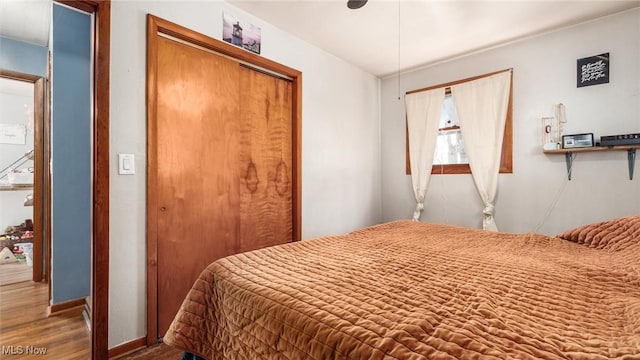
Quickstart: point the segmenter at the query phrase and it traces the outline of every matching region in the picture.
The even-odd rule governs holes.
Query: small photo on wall
[[[605,53],[599,55],[583,58],[577,60],[577,87],[581,87],[607,83],[609,83],[610,58],[609,53]]]
[[[261,48],[261,28],[249,23],[239,21],[236,17],[226,13],[223,13],[223,40],[227,42],[257,54],[260,54]]]

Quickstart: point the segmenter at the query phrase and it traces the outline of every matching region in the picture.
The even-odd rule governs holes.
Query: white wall
[[[223,2],[215,1],[186,2],[182,1],[113,1],[112,6],[111,31],[111,100],[110,256],[109,343],[111,347],[146,335],[146,270],[145,225],[146,113],[145,98],[146,50],[146,14],[150,13],[221,40],[223,10],[243,18],[262,28],[262,56],[299,70],[303,72],[302,127],[302,229],[304,238],[343,232],[379,222],[381,215],[380,203],[379,80],[357,68]],[[136,157],[136,176],[117,176],[117,153],[134,153]]]
[[[568,121],[564,134],[593,132],[596,139],[603,135],[640,133],[640,10],[636,9],[473,55],[401,75],[400,92],[426,87],[503,69],[513,68],[513,174],[500,174],[496,208],[496,221],[500,230],[514,232],[536,231],[553,234],[577,225],[640,212],[640,166],[636,163],[634,181],[628,181],[627,152],[579,153],[574,163],[572,180],[567,182],[564,155],[543,155],[541,147],[541,117],[553,115],[553,104],[561,102],[565,105]],[[409,176],[405,175],[405,126],[403,105],[398,99],[398,78],[390,78],[382,81],[382,204],[384,221],[410,217],[415,206]],[[447,223],[481,228],[482,205],[470,175],[433,175],[428,191],[422,221]],[[611,62],[610,83],[576,89],[576,59],[610,52]]]

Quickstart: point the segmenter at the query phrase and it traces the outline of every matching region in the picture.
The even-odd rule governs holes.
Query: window
[[[434,154],[433,165],[468,164],[468,159],[465,152],[463,139],[461,133],[454,100],[449,90],[447,90],[441,112],[436,146]]]
[[[416,92],[445,87],[445,99],[442,107],[438,134],[432,169],[432,174],[466,174],[471,173],[466,154],[456,111],[455,100],[451,95],[450,86],[488,76],[498,73],[496,72],[453,82],[407,92],[407,94]],[[500,173],[512,173],[512,91],[511,93],[507,113],[501,158]],[[406,140],[406,174],[411,174],[409,149],[408,127],[407,127]]]

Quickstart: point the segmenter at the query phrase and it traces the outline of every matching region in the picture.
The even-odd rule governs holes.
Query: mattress
[[[209,265],[196,281],[164,338],[164,343],[207,359],[607,359],[640,359],[640,216],[576,228],[554,237],[534,233],[522,234],[500,233],[451,226],[408,221],[397,221],[369,227],[340,236],[330,236],[267,248],[223,258]]]

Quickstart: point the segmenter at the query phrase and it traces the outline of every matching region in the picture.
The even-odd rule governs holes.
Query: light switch
[[[119,166],[118,173],[121,175],[131,175],[135,174],[135,161],[134,154],[118,154],[118,160]]]

